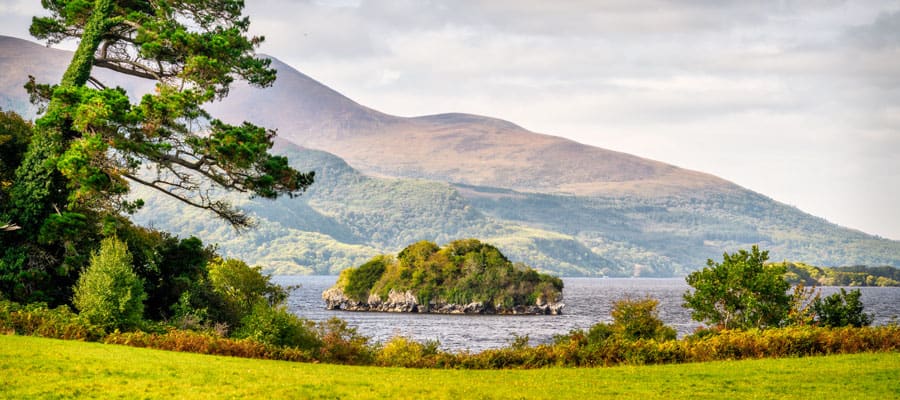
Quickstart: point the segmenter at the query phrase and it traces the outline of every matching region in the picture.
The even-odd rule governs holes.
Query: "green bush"
[[[859,289],[852,290],[848,293],[844,288],[840,288],[840,293],[835,293],[822,299],[817,299],[813,304],[813,309],[816,315],[817,321],[820,325],[828,327],[837,327],[850,326],[859,327],[871,325],[872,320],[871,316],[863,312],[864,307],[860,299],[861,293]]]
[[[232,327],[239,327],[242,319],[252,313],[255,306],[261,300],[272,306],[279,304],[287,298],[287,291],[270,281],[270,276],[262,274],[260,266],[251,267],[239,259],[226,259],[216,258],[208,264],[208,273],[211,290],[218,298],[218,304],[214,304],[209,311],[220,314],[217,319],[228,324]]]
[[[316,352],[321,346],[321,341],[317,336],[312,322],[298,317],[287,310],[283,305],[277,306],[271,306],[265,300],[260,300],[253,308],[251,313],[242,319],[240,328],[234,333],[233,337],[251,339],[266,344],[283,347],[293,347]]]
[[[35,303],[22,306],[10,301],[0,301],[0,334],[6,333],[10,334],[29,335],[60,339],[93,341],[98,340],[104,335],[104,331],[101,327],[92,324],[85,318],[73,312],[66,306],[62,306],[52,309],[43,303]]]
[[[434,365],[434,358],[438,353],[438,348],[439,344],[436,342],[430,342],[420,343],[401,336],[396,336],[382,346],[378,351],[375,358],[375,363],[380,366],[401,367],[409,368],[412,367],[425,367]]]
[[[88,266],[81,274],[74,289],[74,303],[81,314],[93,323],[108,329],[127,329],[139,326],[142,320],[143,302],[146,297],[142,283],[132,269],[132,259],[126,244],[115,238],[103,239],[99,252],[93,255]]]
[[[369,338],[358,333],[356,329],[348,326],[346,321],[336,318],[331,318],[316,325],[317,334],[322,344],[316,358],[322,361],[356,365],[370,365],[375,359],[374,351],[368,343]]]
[[[659,317],[657,307],[660,301],[649,297],[641,299],[622,299],[615,302],[611,314],[613,318],[612,331],[626,340],[653,339],[660,341],[674,340],[677,334],[674,328],[665,325]]]

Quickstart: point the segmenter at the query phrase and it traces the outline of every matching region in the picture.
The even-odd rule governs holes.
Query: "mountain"
[[[303,146],[322,150],[338,155],[363,172],[396,177],[419,178],[481,186],[500,187],[526,192],[563,193],[577,195],[628,195],[645,196],[701,194],[741,191],[738,186],[713,176],[626,154],[577,143],[564,138],[534,133],[507,121],[469,114],[445,114],[408,118],[387,115],[358,104],[273,58],[273,66],[279,70],[279,77],[274,87],[262,91],[245,85],[237,85],[228,99],[209,108],[216,114],[234,123],[252,115],[251,122],[279,128],[279,137]],[[290,108],[290,113],[273,111],[282,107]]]
[[[706,259],[755,244],[771,250],[772,260],[796,260],[818,265],[900,265],[900,242],[887,240],[833,224],[719,178],[635,156],[580,144],[563,138],[534,133],[509,122],[477,115],[446,114],[409,118],[392,116],[361,105],[273,58],[280,75],[272,88],[263,90],[237,84],[225,101],[210,106],[212,114],[231,122],[250,121],[279,130],[275,151],[288,155],[294,167],[316,171],[317,181],[307,194],[295,199],[251,200],[232,195],[231,200],[252,213],[259,223],[256,229],[240,235],[202,211],[186,208],[146,189],[136,187],[134,192],[148,202],[134,220],[184,236],[194,235],[219,246],[220,251],[279,273],[332,273],[360,263],[378,253],[393,253],[418,239],[442,243],[473,236],[498,246],[507,256],[544,270],[566,275],[659,276],[681,275],[704,265]],[[31,73],[44,82],[58,80],[70,54],[17,39],[0,37],[0,107],[34,115],[21,86]],[[148,83],[125,80],[112,74],[101,77],[106,82],[126,87],[133,95],[149,89]]]

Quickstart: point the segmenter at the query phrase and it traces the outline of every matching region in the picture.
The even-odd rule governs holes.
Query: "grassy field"
[[[209,356],[29,337],[0,335],[0,398],[248,398],[377,399],[513,399],[524,398],[547,399],[638,398],[642,400],[660,398],[788,398],[805,399],[900,398],[900,353],[868,354],[769,360],[755,360],[656,366],[577,369],[509,370],[494,371],[422,370],[308,364]]]

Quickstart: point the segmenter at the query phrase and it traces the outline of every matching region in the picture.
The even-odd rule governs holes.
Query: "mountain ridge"
[[[279,72],[279,80],[262,95],[248,85],[239,85],[232,89],[232,96],[209,107],[214,114],[228,116],[253,116],[252,123],[279,127],[279,136],[302,146],[319,149],[338,155],[363,172],[400,177],[433,179],[472,185],[502,187],[523,191],[567,193],[578,195],[619,194],[642,194],[654,191],[675,195],[692,195],[709,190],[743,190],[737,185],[706,173],[690,170],[624,153],[583,144],[561,137],[531,132],[509,121],[474,114],[450,113],[411,117],[392,116],[361,105],[274,58],[273,65]],[[283,104],[288,97],[299,100],[291,103],[291,113],[265,113],[266,104]],[[236,118],[226,118],[230,122],[241,122]],[[392,154],[386,160],[384,154]]]

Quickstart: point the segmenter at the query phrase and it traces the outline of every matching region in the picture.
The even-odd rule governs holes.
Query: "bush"
[[[253,308],[252,312],[241,321],[241,328],[234,333],[234,337],[251,339],[265,344],[283,347],[293,347],[316,352],[321,346],[321,342],[317,336],[312,322],[302,319],[291,313],[283,306],[271,306],[265,300],[260,300]]]
[[[74,303],[81,314],[93,323],[108,329],[120,328],[125,329],[136,327],[142,322],[143,302],[146,297],[142,283],[132,269],[132,259],[126,244],[115,238],[109,238],[102,241],[100,251],[91,257],[90,263],[80,276],[74,289]]]
[[[844,288],[840,288],[840,293],[835,293],[822,299],[816,299],[813,305],[817,320],[820,325],[828,327],[839,327],[848,326],[859,327],[871,325],[872,320],[871,316],[863,312],[864,307],[860,299],[861,293],[859,289],[852,290],[848,293]]]
[[[432,342],[420,343],[401,336],[396,336],[382,346],[377,353],[375,360],[376,364],[381,366],[402,367],[424,367],[433,365],[433,357],[438,354],[438,342]]]
[[[29,335],[59,339],[94,341],[98,340],[105,334],[101,327],[92,324],[85,318],[80,316],[73,312],[66,306],[61,306],[51,310],[43,303],[34,303],[23,306],[9,301],[0,301],[0,334],[10,334]]]
[[[622,299],[615,302],[611,313],[614,321],[611,329],[625,340],[652,339],[660,341],[671,340],[675,339],[677,334],[673,328],[666,326],[659,317],[657,308],[659,301],[649,297],[642,299]]]
[[[171,330],[164,333],[130,332],[125,333],[115,332],[104,338],[104,343],[182,352],[250,358],[271,359],[279,359],[280,352],[265,344],[253,340],[245,339],[236,340],[220,337],[207,332],[198,332],[182,330]]]
[[[217,319],[228,324],[233,327],[238,327],[242,319],[251,314],[258,301],[263,301],[273,306],[282,302],[286,299],[287,295],[286,291],[277,285],[270,282],[270,277],[262,274],[260,266],[251,267],[239,259],[225,259],[217,258],[208,264],[208,272],[211,289],[219,298],[221,304],[217,304],[210,308],[210,312],[219,312]]]
[[[375,358],[374,351],[368,344],[369,338],[359,334],[356,329],[348,326],[346,321],[336,318],[332,318],[326,321],[318,323],[316,327],[317,333],[322,345],[316,358],[322,361],[356,365],[370,365]]]

